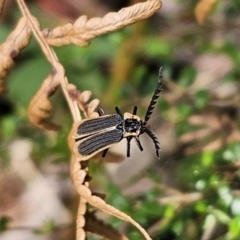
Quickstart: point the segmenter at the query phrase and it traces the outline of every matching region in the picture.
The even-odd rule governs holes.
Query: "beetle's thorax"
[[[133,136],[138,136],[140,133],[142,126],[142,122],[139,117],[139,116],[131,114],[126,112],[125,114],[124,112],[124,137]]]

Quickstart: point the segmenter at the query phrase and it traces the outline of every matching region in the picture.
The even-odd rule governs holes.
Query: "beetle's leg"
[[[101,116],[105,115],[105,114],[104,110],[100,107],[98,107],[98,112],[99,116]]]
[[[133,115],[136,115],[137,113],[137,106],[134,106],[133,113]]]
[[[156,152],[157,157],[160,158],[159,149],[160,151],[160,146],[159,146],[160,144],[156,135],[156,134],[149,129],[147,128],[145,128],[144,131],[145,132],[147,133],[149,137],[153,140],[155,146]]]
[[[141,152],[142,150],[143,152],[143,148],[138,137],[135,137],[135,140],[137,145]]]
[[[126,138],[127,142],[127,157],[130,157],[130,142],[132,138],[133,137],[128,137]]]
[[[122,113],[118,107],[115,107],[116,112],[121,116],[122,116],[123,119],[123,114]]]
[[[109,149],[110,148],[108,148],[104,150],[102,154],[102,157],[105,157]]]

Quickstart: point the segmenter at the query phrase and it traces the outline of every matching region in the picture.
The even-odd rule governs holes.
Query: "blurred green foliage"
[[[10,223],[11,219],[8,217],[4,216],[0,218],[0,232],[7,230],[8,224]]]

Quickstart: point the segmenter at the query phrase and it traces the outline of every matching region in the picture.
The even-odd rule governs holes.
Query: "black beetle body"
[[[99,117],[82,120],[79,124],[76,134],[73,136],[76,142],[74,148],[75,152],[80,155],[82,160],[88,159],[96,154],[101,151],[103,151],[102,157],[104,157],[111,146],[119,142],[124,138],[128,139],[127,140],[127,157],[131,156],[130,155],[130,143],[132,138],[134,138],[141,152],[143,149],[140,142],[139,137],[142,133],[147,133],[150,138],[152,139],[155,146],[156,152],[157,157],[160,158],[159,152],[160,148],[158,139],[154,132],[151,131],[146,125],[151,116],[160,94],[162,85],[163,83],[162,68],[160,68],[159,73],[158,84],[148,108],[143,122],[136,114],[137,112],[137,107],[135,106],[132,113],[127,113],[122,114],[118,107],[116,107],[116,114],[110,115],[105,115],[104,111],[100,108],[98,109]]]

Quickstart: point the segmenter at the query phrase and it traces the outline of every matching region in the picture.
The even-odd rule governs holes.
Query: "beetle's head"
[[[142,128],[142,122],[139,117],[139,116],[132,114],[128,113],[124,113],[124,131],[125,129],[124,137],[133,136],[139,136],[140,133]]]

